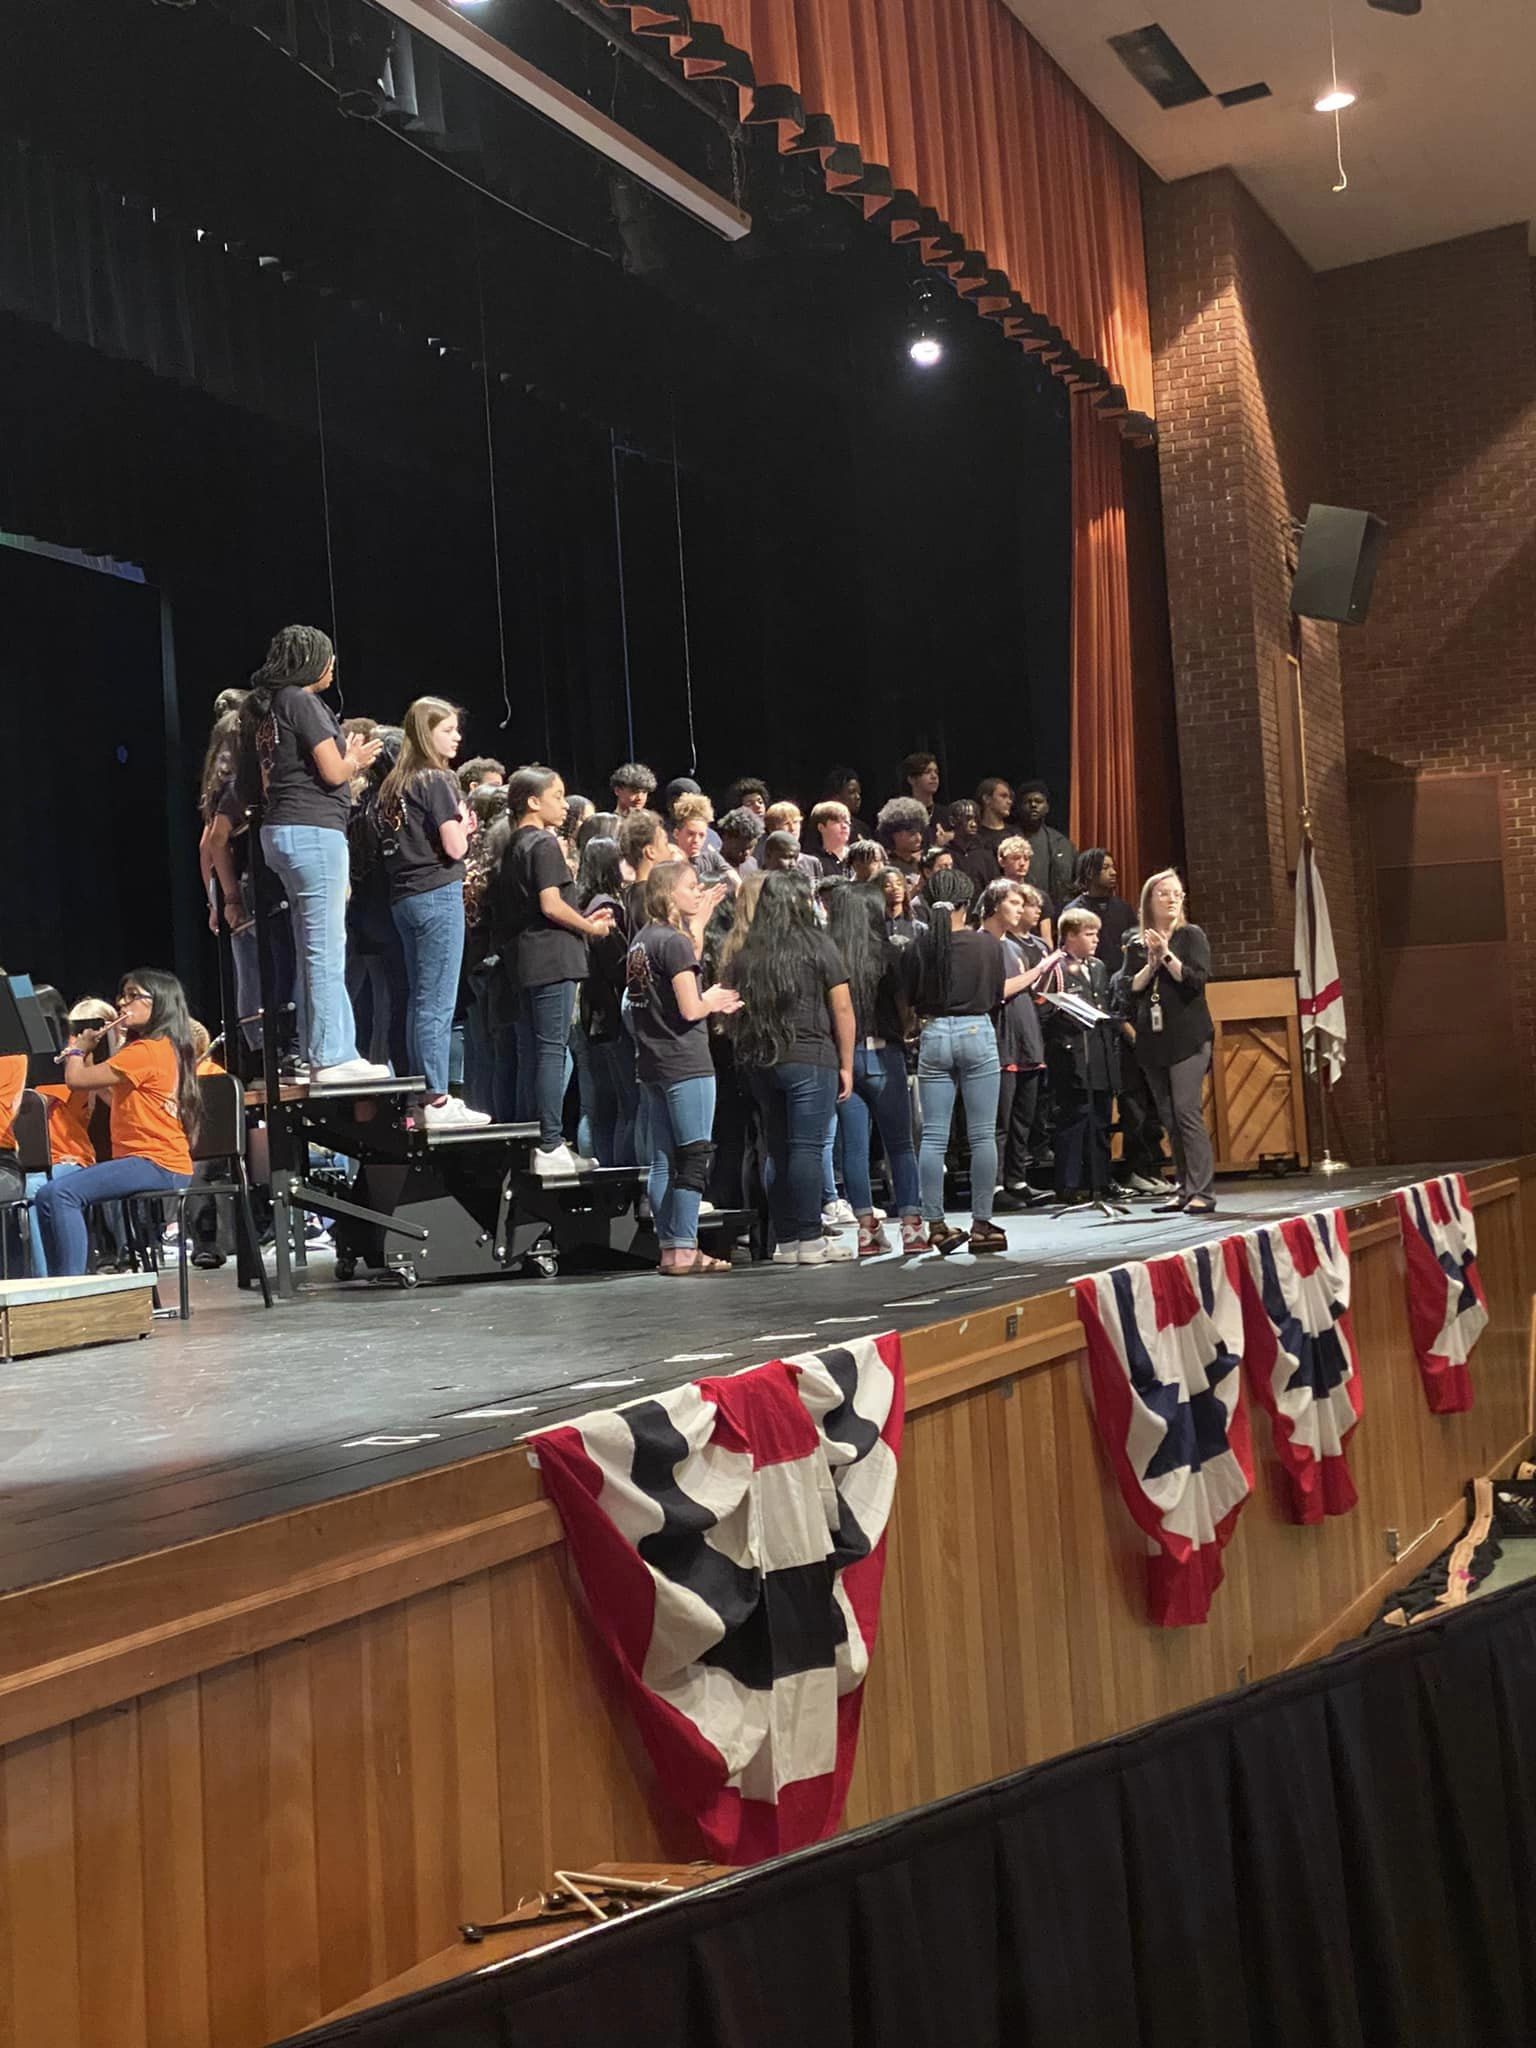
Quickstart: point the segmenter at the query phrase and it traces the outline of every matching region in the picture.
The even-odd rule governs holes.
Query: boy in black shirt
[[[1079,908],[1061,912],[1058,935],[1064,958],[1042,987],[1083,998],[1102,1014],[1102,1022],[1090,1025],[1049,1004],[1045,1014],[1045,1040],[1055,1111],[1055,1185],[1059,1200],[1070,1205],[1107,1196],[1110,1184],[1110,1126],[1119,1077],[1117,1027],[1109,1014],[1109,976],[1096,956],[1100,922],[1092,912]]]

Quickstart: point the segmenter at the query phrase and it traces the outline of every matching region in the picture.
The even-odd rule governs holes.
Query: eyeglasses
[[[125,1003],[140,1001],[151,1002],[152,998],[147,991],[136,988],[125,988],[121,994],[120,1000]]]

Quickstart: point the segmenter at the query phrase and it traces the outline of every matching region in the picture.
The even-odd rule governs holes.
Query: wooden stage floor
[[[887,1327],[910,1331],[993,1303],[1048,1293],[1075,1275],[1214,1238],[1302,1210],[1356,1205],[1445,1168],[1398,1168],[1223,1183],[1219,1215],[1202,1224],[1152,1216],[1144,1204],[1125,1220],[1044,1212],[1000,1217],[1010,1240],[1006,1255],[878,1259],[811,1272],[762,1266],[684,1285],[634,1271],[399,1290],[329,1283],[325,1255],[312,1264],[313,1293],[268,1312],[235,1289],[232,1267],[195,1278],[192,1322],[158,1324],[147,1341],[17,1361],[0,1367],[0,1593],[57,1580],[506,1447],[533,1425],[684,1380]]]

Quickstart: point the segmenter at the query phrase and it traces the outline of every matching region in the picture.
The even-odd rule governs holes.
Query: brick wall
[[[1325,274],[1319,280],[1336,502],[1371,508],[1389,527],[1369,623],[1341,635],[1352,783],[1429,771],[1500,768],[1505,772],[1505,884],[1515,1017],[1528,1086],[1521,1110],[1525,1144],[1536,1139],[1536,773],[1536,322],[1526,227],[1517,225]]]
[[[1290,970],[1294,908],[1280,776],[1280,719],[1290,648],[1287,524],[1329,494],[1324,365],[1317,280],[1232,172],[1222,171],[1146,190],[1147,244],[1167,561],[1189,876],[1195,913],[1210,932],[1220,971],[1238,975]],[[1327,884],[1348,1009],[1359,1019],[1363,1009],[1361,937],[1351,845],[1337,628],[1307,625],[1304,642],[1306,756],[1316,844]],[[1373,1064],[1362,1046],[1336,1099],[1350,1158],[1377,1157],[1381,1142],[1379,1090]]]

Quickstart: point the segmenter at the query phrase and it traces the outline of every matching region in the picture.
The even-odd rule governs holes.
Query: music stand
[[[58,1047],[30,977],[25,975],[0,976],[0,1056],[52,1057]]]

